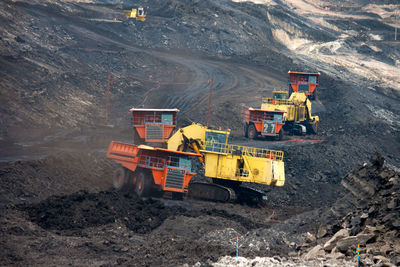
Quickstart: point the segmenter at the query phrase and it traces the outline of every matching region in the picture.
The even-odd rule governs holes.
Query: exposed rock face
[[[353,171],[344,177],[341,183],[349,192],[345,197],[337,201],[333,206],[330,211],[325,212],[325,216],[320,217],[328,224],[324,227],[320,226],[317,235],[319,244],[311,249],[304,255],[309,258],[316,257],[321,254],[323,250],[328,253],[325,257],[332,258],[336,258],[345,256],[354,256],[357,250],[357,246],[360,245],[360,261],[367,265],[393,266],[399,264],[400,250],[400,217],[399,200],[400,196],[399,173],[389,168],[384,165],[384,159],[380,154],[376,153],[371,158],[370,163],[364,163],[363,166]],[[331,235],[330,239],[324,238],[324,231]],[[327,220],[336,221],[333,225]]]

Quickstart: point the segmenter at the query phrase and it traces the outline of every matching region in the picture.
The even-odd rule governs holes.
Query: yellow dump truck
[[[193,124],[177,131],[167,142],[168,150],[185,151],[190,148],[204,156],[200,160],[204,165],[204,172],[206,177],[212,178],[213,183],[193,182],[189,188],[189,195],[199,198],[226,201],[237,198],[241,201],[259,202],[264,196],[263,192],[247,187],[241,186],[242,182],[279,186],[283,186],[285,181],[283,156],[283,152],[279,151],[248,147],[228,144],[229,131],[224,131],[212,130],[199,124]]]
[[[283,121],[285,122],[284,129],[286,131],[301,134],[316,134],[318,130],[319,116],[311,116],[312,104],[308,98],[305,93],[293,92],[288,99],[263,98],[261,108],[262,110],[277,111],[277,110],[285,112],[283,116]]]

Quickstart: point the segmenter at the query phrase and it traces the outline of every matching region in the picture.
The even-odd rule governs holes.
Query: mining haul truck
[[[145,197],[166,191],[172,192],[172,198],[181,198],[182,194],[187,192],[189,183],[194,174],[191,168],[191,158],[196,157],[201,157],[201,155],[195,153],[175,151],[161,148],[156,148],[144,145],[137,145],[121,143],[112,141],[108,149],[107,157],[112,159],[121,166],[114,172],[113,186],[118,190],[126,189],[133,190],[141,197]]]
[[[259,136],[273,137],[279,140],[283,139],[284,132],[283,127],[285,124],[283,121],[285,111],[273,110],[268,110],[256,109],[249,107],[243,107],[242,114],[244,121],[244,136],[250,138],[255,139]]]

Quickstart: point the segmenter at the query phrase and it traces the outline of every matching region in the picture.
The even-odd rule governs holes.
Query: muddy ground
[[[398,212],[398,201],[395,197],[395,172],[400,166],[399,42],[393,40],[394,28],[399,27],[396,12],[400,8],[397,1],[327,1],[278,0],[248,2],[234,1],[118,1],[61,1],[55,0],[7,1],[0,2],[0,197],[1,265],[108,265],[172,266],[195,263],[234,265],[235,239],[239,235],[241,261],[244,266],[274,264],[343,266],[354,263],[354,248],[336,252],[318,248],[310,255],[308,250],[324,244],[341,229],[348,229],[351,237],[360,234],[370,235],[369,227],[375,227],[376,236],[363,245],[363,253],[382,257],[366,259],[366,265],[398,264],[398,248],[394,246],[382,252],[372,251],[367,245],[398,244],[398,217],[369,211],[373,205],[391,214]],[[231,143],[284,150],[286,185],[280,188],[254,186],[268,194],[268,206],[263,209],[229,203],[213,203],[193,200],[175,201],[168,198],[141,200],[131,193],[119,194],[113,191],[111,177],[115,165],[104,157],[109,140],[132,141],[129,114],[130,107],[179,108],[179,127],[194,122],[206,123],[210,79],[214,84],[210,126],[232,129]],[[242,136],[241,105],[259,107],[262,96],[268,96],[274,88],[286,89],[288,70],[321,72],[318,100],[313,102],[313,113],[320,116],[320,130],[317,136],[286,136],[283,141],[249,140]],[[352,192],[340,182],[354,168],[356,177],[370,181],[393,180],[382,183],[370,182],[376,186],[363,192],[379,192],[358,204],[340,200],[363,199],[362,193]],[[149,13],[145,23],[125,20],[121,11],[141,4]],[[378,150],[385,158],[385,172],[370,165],[366,175],[360,168]],[[352,217],[361,217],[364,212],[376,221],[360,219],[358,225],[351,225]],[[328,214],[324,211],[337,209],[353,214]],[[255,256],[268,258],[251,262]],[[327,232],[319,237],[322,226]],[[392,205],[383,207],[385,200]],[[111,96],[107,102],[108,87]]]

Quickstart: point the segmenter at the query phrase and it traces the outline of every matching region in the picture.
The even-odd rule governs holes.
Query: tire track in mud
[[[154,57],[160,60],[183,66],[188,73],[192,73],[193,78],[183,82],[194,82],[193,84],[178,90],[165,90],[161,84],[155,81],[155,86],[149,89],[143,97],[142,105],[146,104],[152,95],[162,95],[163,102],[157,104],[161,107],[176,107],[180,109],[182,115],[186,115],[193,110],[197,111],[200,108],[207,109],[208,94],[210,87],[210,83],[195,83],[198,81],[206,81],[214,78],[214,98],[223,99],[230,99],[225,96],[241,88],[256,90],[260,88],[268,88],[271,83],[262,73],[266,71],[266,69],[255,70],[250,67],[245,65],[204,58],[197,58],[190,55],[178,54],[179,52],[166,51],[166,52],[153,49],[148,49],[137,47],[124,40],[112,39],[76,25],[71,25],[72,30],[83,32],[93,40],[111,43],[132,52],[138,52],[146,54],[149,57]],[[162,80],[170,77],[163,77],[160,71],[158,80]],[[282,82],[282,77],[278,77],[273,75],[276,80]],[[268,70],[268,75],[272,74]],[[249,87],[250,83],[254,85]]]

